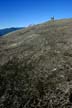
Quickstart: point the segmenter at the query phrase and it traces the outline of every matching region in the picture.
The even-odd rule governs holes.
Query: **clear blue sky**
[[[0,0],[0,28],[11,27],[17,27],[26,26],[30,24],[35,24],[43,22],[49,20],[51,16],[55,16],[56,19],[65,18],[71,18],[72,16],[72,0]]]

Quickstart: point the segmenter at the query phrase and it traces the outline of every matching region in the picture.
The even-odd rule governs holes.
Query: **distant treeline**
[[[0,36],[2,36],[6,34],[17,30],[22,29],[22,27],[18,28],[15,28],[14,27],[10,28],[0,29]]]

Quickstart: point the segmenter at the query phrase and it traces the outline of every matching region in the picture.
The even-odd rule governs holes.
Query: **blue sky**
[[[51,16],[55,16],[56,19],[69,18],[71,18],[72,16],[72,0],[0,0],[0,28],[13,27],[17,27],[28,26],[30,24],[35,24],[39,23],[44,22],[50,19]]]

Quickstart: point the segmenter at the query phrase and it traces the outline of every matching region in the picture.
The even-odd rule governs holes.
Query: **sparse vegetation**
[[[71,93],[72,87],[72,54],[71,31],[71,26],[72,22],[71,22],[69,27],[69,22],[63,20],[61,24],[61,21],[57,21],[45,23],[42,25],[38,25],[24,29],[25,30],[18,31],[14,33],[10,34],[11,35],[3,38],[0,38],[0,108],[71,108],[72,106],[72,91]],[[16,46],[10,47],[14,44],[16,44]],[[65,25],[66,23],[66,27],[65,29]]]

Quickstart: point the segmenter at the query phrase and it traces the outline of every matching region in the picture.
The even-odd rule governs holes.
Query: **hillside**
[[[4,37],[0,37],[0,107],[3,108],[71,108],[72,106],[72,19],[64,19],[60,20],[50,21],[40,24],[30,27],[28,27],[6,35]]]
[[[8,28],[0,29],[0,36],[2,36],[9,33],[17,30],[21,29],[23,28],[17,28],[11,27],[13,28]]]

